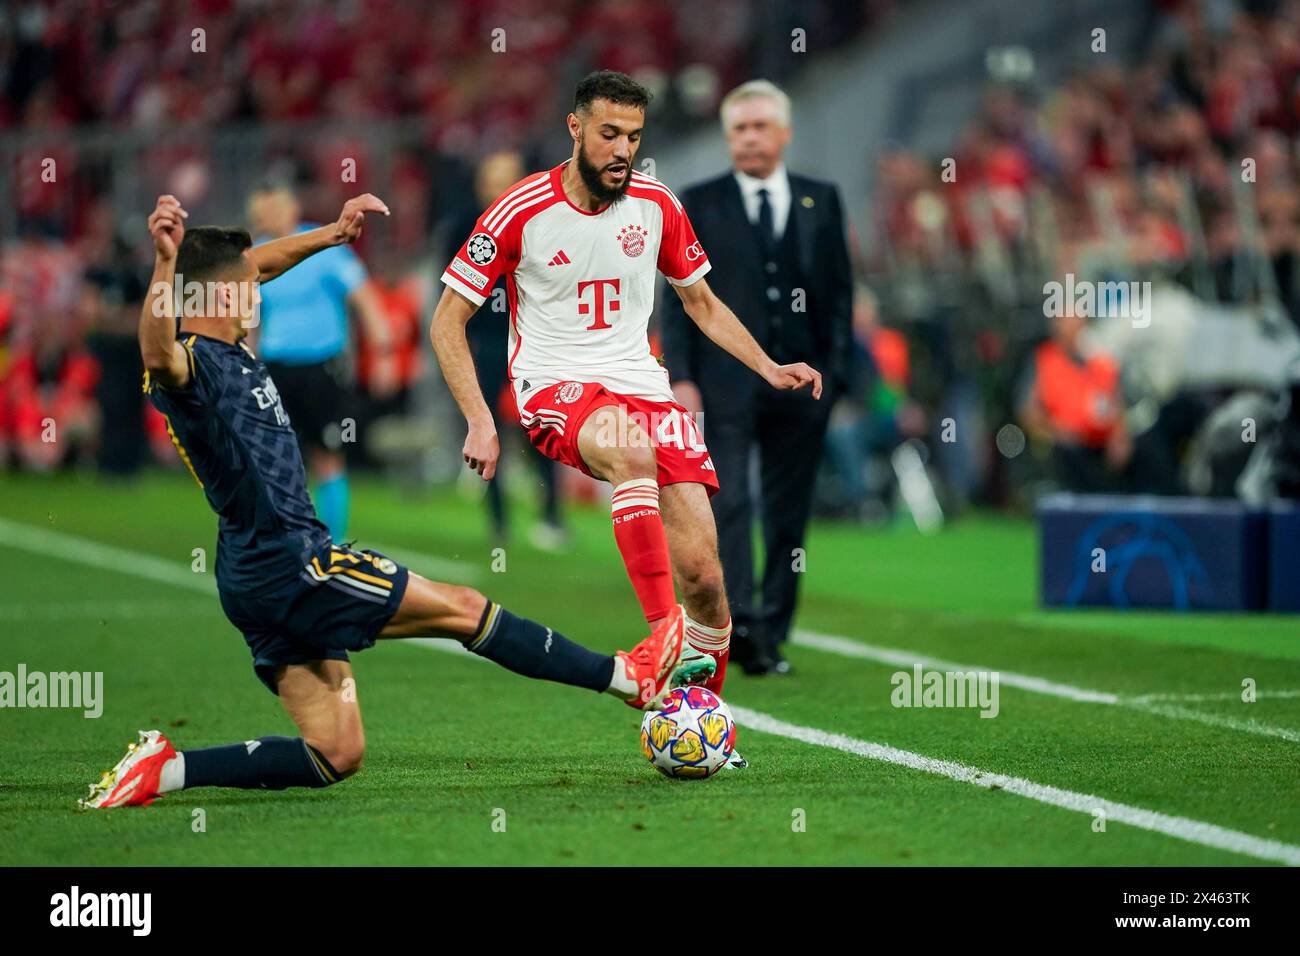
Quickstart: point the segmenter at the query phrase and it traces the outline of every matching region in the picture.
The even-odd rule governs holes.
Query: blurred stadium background
[[[488,152],[515,147],[538,169],[567,150],[562,122],[575,80],[595,66],[628,70],[656,92],[643,156],[677,189],[727,167],[716,115],[719,99],[740,81],[762,75],[787,87],[795,104],[790,168],[837,182],[846,198],[856,276],[857,387],[836,411],[816,500],[820,515],[877,522],[898,510],[896,447],[916,446],[949,516],[972,504],[1021,510],[1040,486],[1232,495],[1255,445],[1241,443],[1239,419],[1252,416],[1285,462],[1285,397],[1300,318],[1300,210],[1295,139],[1300,123],[1300,5],[1279,0],[1128,0],[1026,5],[1015,0],[813,0],[809,2],[406,2],[15,0],[0,16],[0,470],[96,469],[109,477],[178,464],[157,417],[141,400],[133,329],[150,262],[143,220],[158,192],[176,193],[198,222],[244,223],[247,193],[267,178],[295,183],[309,218],[332,217],[343,198],[362,189],[382,195],[399,214],[364,236],[360,250],[406,352],[407,422],[363,431],[355,463],[390,466],[417,487],[456,479],[461,428],[427,349],[427,324],[457,223],[474,212],[473,167]],[[1158,320],[1139,334],[1125,322],[1092,322],[1093,345],[1115,361],[1135,450],[1106,457],[1107,428],[1092,437],[1099,473],[1069,457],[1053,424],[1025,411],[1036,347],[1054,331],[1043,315],[1044,285],[1070,272],[1085,280],[1151,280]],[[1284,469],[1256,498],[1299,485]],[[43,420],[60,422],[60,441],[41,441]],[[959,441],[942,441],[944,420],[960,423]],[[356,184],[340,181],[340,165],[355,159]],[[806,30],[806,52],[791,52],[794,29]],[[507,49],[492,52],[498,27]]]

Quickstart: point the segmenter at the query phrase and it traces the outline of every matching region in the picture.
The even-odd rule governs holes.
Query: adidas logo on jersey
[[[566,264],[571,264],[571,261],[562,249],[548,262],[548,266],[552,266]]]

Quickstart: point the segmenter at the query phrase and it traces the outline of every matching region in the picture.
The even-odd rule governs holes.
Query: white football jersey
[[[634,171],[624,198],[594,213],[577,208],[567,197],[560,182],[566,163],[529,177],[509,189],[485,211],[441,278],[443,282],[475,304],[481,306],[500,275],[506,275],[510,316],[508,372],[520,408],[536,389],[562,381],[597,382],[615,393],[665,401],[672,399],[667,372],[651,352],[647,334],[658,271],[676,286],[689,286],[708,272],[710,264],[679,201],[667,187],[652,177]]]

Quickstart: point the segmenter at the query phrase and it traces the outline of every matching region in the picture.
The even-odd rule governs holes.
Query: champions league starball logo
[[[648,231],[641,226],[629,225],[620,230],[618,237],[624,253],[630,257],[636,257],[642,254],[646,247],[646,238]]]
[[[496,257],[497,249],[494,239],[486,233],[477,233],[470,238],[467,244],[467,254],[473,263],[480,266],[490,263]]]
[[[1190,535],[1173,520],[1163,515],[1123,512],[1096,520],[1080,535],[1075,556],[1075,571],[1065,601],[1067,606],[1080,606],[1090,593],[1097,597],[1103,589],[1108,603],[1115,607],[1129,607],[1131,603],[1128,587],[1131,579],[1146,578],[1146,588],[1161,587],[1168,589],[1171,605],[1178,610],[1188,610],[1198,597],[1204,598],[1210,583],[1209,575]],[[1104,575],[1098,576],[1092,567],[1095,551],[1100,548],[1106,555],[1109,566]]]

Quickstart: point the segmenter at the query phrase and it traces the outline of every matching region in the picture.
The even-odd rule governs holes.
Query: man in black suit
[[[673,296],[662,297],[665,361],[677,400],[693,412],[704,411],[702,422],[721,486],[712,501],[719,532],[719,546],[734,623],[732,657],[749,673],[789,673],[779,647],[788,636],[796,604],[799,575],[806,567],[803,539],[829,415],[836,398],[847,387],[851,345],[852,278],[840,199],[835,185],[787,172],[781,157],[791,137],[789,98],[771,82],[756,80],[741,85],[722,100],[721,116],[734,170],[685,190],[679,196],[713,265],[712,286],[777,363],[805,362],[824,371],[828,392],[817,402],[807,391],[777,392],[704,337]],[[756,597],[751,535],[755,506],[761,521],[765,553],[761,579],[761,604]],[[751,495],[749,461],[757,449],[760,485],[756,502]]]

